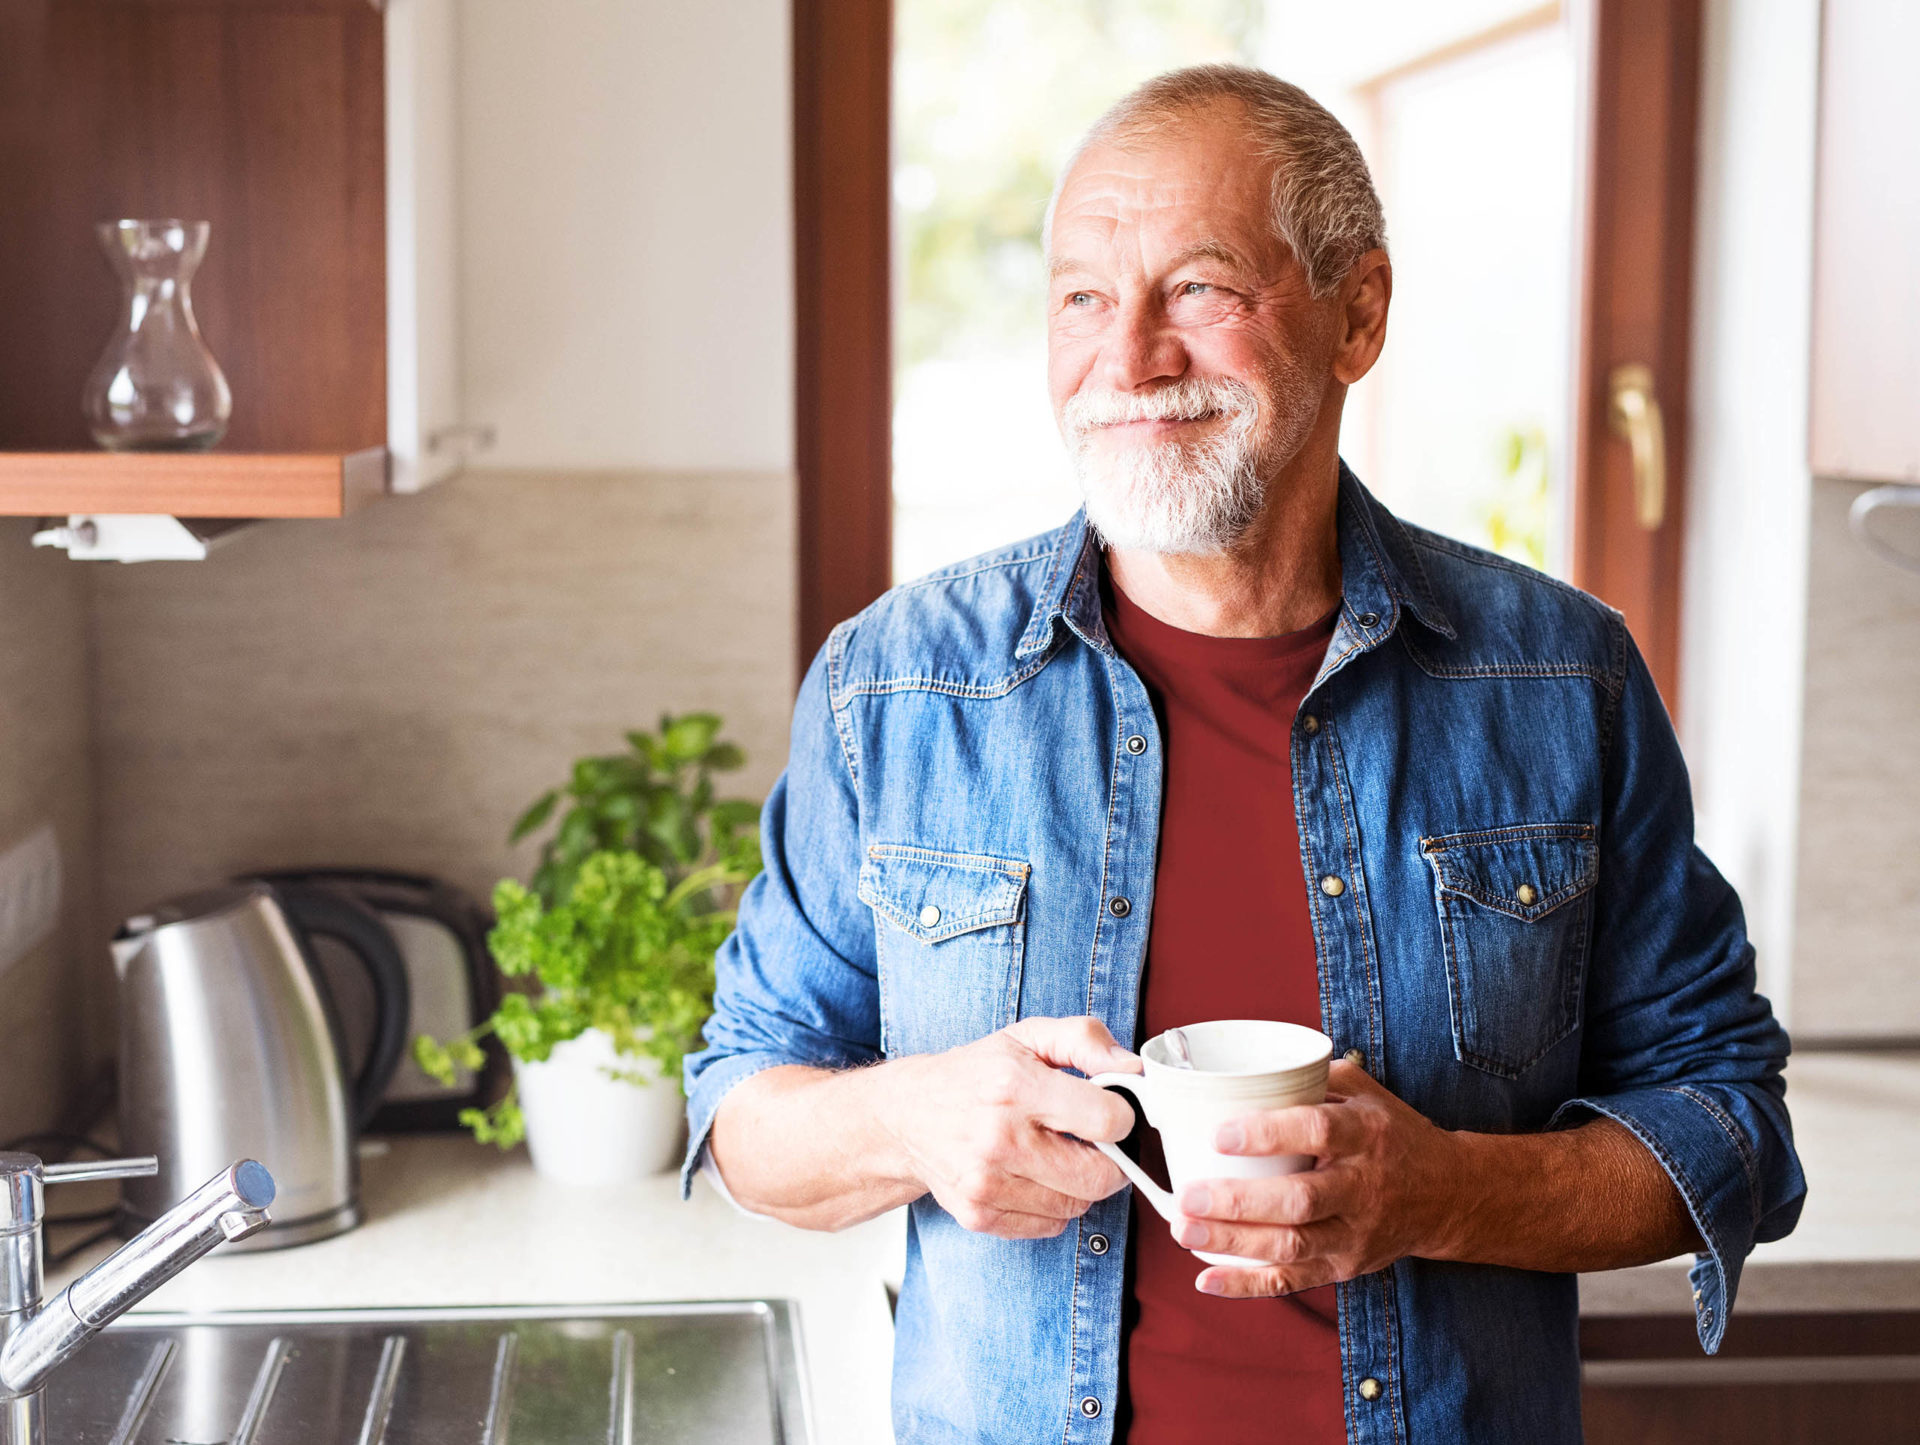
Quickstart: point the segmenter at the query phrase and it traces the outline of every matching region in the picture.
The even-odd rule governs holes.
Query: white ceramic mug
[[[1144,1074],[1109,1072],[1092,1076],[1091,1083],[1132,1093],[1150,1125],[1160,1132],[1173,1188],[1162,1188],[1113,1144],[1097,1143],[1170,1226],[1177,1217],[1176,1196],[1189,1182],[1219,1178],[1266,1178],[1306,1170],[1314,1161],[1307,1155],[1222,1155],[1212,1147],[1220,1126],[1256,1111],[1324,1102],[1332,1042],[1324,1033],[1303,1026],[1265,1020],[1222,1020],[1183,1027],[1194,1068],[1175,1066],[1164,1033],[1141,1047]],[[1268,1261],[1192,1251],[1207,1263],[1235,1267],[1264,1267]]]

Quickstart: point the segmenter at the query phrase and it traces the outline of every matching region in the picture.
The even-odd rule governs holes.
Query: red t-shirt
[[[1166,740],[1164,798],[1138,1042],[1176,1026],[1219,1018],[1265,1018],[1320,1027],[1318,974],[1293,804],[1289,740],[1296,713],[1324,657],[1338,609],[1315,627],[1276,638],[1222,638],[1185,632],[1151,617],[1109,584],[1105,598],[1108,634],[1148,687]],[[1193,1282],[1206,1264],[1175,1243],[1166,1222],[1136,1201],[1131,1224],[1130,1275],[1124,1343],[1127,1445],[1213,1445],[1233,1440],[1339,1445],[1345,1438],[1336,1302],[1331,1285],[1284,1298],[1231,1300],[1198,1293]],[[1167,1178],[1156,1134],[1140,1130],[1142,1162],[1155,1178]]]

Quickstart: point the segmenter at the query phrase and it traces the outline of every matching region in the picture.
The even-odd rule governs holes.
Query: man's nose
[[[1148,298],[1138,296],[1123,304],[1103,347],[1100,366],[1105,384],[1114,391],[1129,391],[1157,383],[1180,379],[1188,367],[1188,356],[1175,328],[1170,325],[1163,311]]]

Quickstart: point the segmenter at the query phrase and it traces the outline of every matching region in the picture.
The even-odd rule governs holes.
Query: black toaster
[[[494,921],[490,910],[466,891],[428,875],[369,867],[325,867],[255,872],[244,877],[274,883],[294,883],[339,890],[375,913],[392,933],[406,967],[411,995],[409,1046],[386,1089],[381,1106],[366,1127],[373,1132],[455,1129],[461,1109],[485,1106],[502,1094],[510,1068],[504,1051],[490,1035],[482,1044],[486,1060],[478,1074],[458,1070],[453,1085],[444,1085],[419,1069],[412,1059],[410,1039],[423,1032],[443,1041],[458,1036],[492,1015],[500,1000],[500,979],[485,941]],[[331,941],[320,937],[313,945],[337,1010],[350,1078],[373,1043],[374,1003],[364,969],[350,958],[335,956]]]

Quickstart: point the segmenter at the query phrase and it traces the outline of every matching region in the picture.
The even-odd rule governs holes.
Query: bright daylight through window
[[[1365,482],[1403,517],[1564,575],[1578,186],[1574,47],[1561,7],[1504,0],[1397,0],[1358,8],[1263,0],[897,0],[895,75],[896,368],[894,414],[894,573],[897,581],[1058,524],[1079,499],[1045,396],[1042,217],[1057,167],[1087,123],[1143,78],[1177,66],[1219,59],[1258,64],[1306,88],[1352,130],[1366,154],[1385,208],[1396,286],[1387,346],[1378,367],[1348,396],[1341,450]]]

